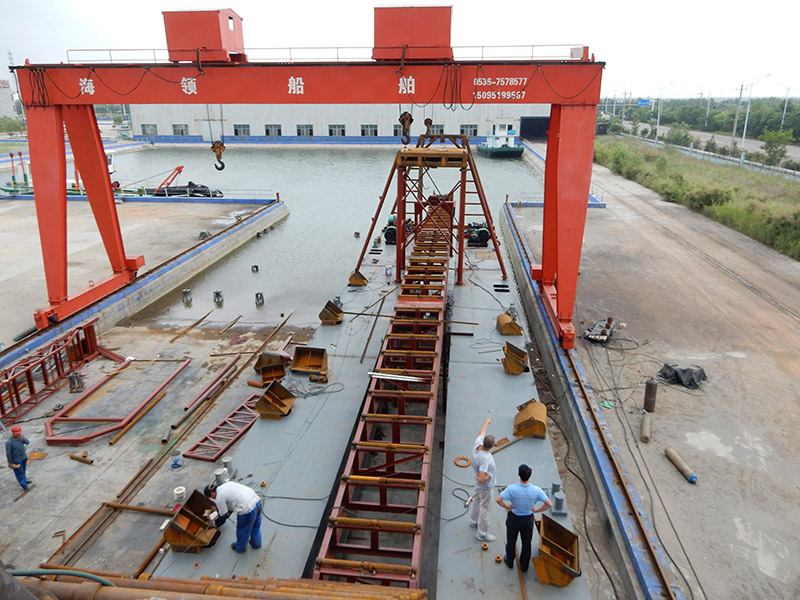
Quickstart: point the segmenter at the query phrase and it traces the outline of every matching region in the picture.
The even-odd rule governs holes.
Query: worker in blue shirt
[[[27,453],[24,447],[29,444],[29,440],[23,437],[21,426],[15,425],[11,428],[12,438],[6,441],[6,454],[8,465],[13,470],[17,480],[23,489],[27,491],[31,480],[26,478]]]
[[[553,504],[542,489],[529,483],[532,472],[531,468],[525,464],[521,464],[518,469],[519,482],[506,487],[496,498],[496,502],[507,511],[506,528],[506,547],[504,559],[505,564],[512,569],[514,565],[516,544],[518,533],[522,542],[522,550],[519,557],[521,571],[526,572],[530,563],[531,551],[531,544],[534,522],[534,513],[545,512]],[[538,502],[544,503],[536,509],[535,507]]]

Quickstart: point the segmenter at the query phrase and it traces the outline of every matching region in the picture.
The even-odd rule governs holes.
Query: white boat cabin
[[[487,135],[485,146],[491,148],[514,147],[518,145],[517,130],[513,122],[499,120],[492,123],[491,135]]]

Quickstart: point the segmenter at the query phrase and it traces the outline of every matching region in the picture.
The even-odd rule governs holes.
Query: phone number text
[[[527,84],[528,78],[526,77],[500,77],[496,78],[474,78],[474,86],[523,86]]]
[[[513,100],[524,99],[526,92],[524,91],[515,91],[507,90],[495,91],[476,91],[476,99],[488,99],[492,100],[499,99],[506,99]]]

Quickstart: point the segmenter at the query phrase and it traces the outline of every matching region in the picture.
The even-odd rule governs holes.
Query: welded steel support
[[[259,413],[254,407],[262,394],[253,394],[246,401],[236,408],[199,441],[186,452],[182,456],[212,462],[216,460],[241,437],[246,433],[259,417]]]
[[[395,282],[400,284],[405,266],[406,248],[407,235],[406,222],[407,217],[406,210],[406,196],[408,192],[407,182],[408,170],[405,166],[396,168],[397,176],[397,194],[395,207],[396,211],[396,251]]]
[[[425,216],[414,230],[415,243],[399,290],[397,303],[374,372],[381,376],[372,378],[346,461],[313,573],[315,579],[354,582],[370,581],[384,586],[399,585],[417,589],[422,561],[422,543],[436,408],[443,345],[448,264],[452,252],[453,204],[443,201],[424,212]],[[398,206],[405,203],[405,199],[398,198]]]
[[[4,425],[9,425],[59,389],[67,377],[73,372],[102,353],[119,362],[124,359],[100,347],[97,343],[95,327],[98,319],[92,319],[29,356],[0,372],[0,418]]]
[[[589,193],[596,114],[596,105],[553,105],[551,110],[546,161],[542,261],[541,267],[532,267],[531,276],[539,282],[548,315],[562,342],[562,346],[567,349],[574,347],[575,331],[572,322],[587,206],[586,199]]]
[[[464,285],[463,272],[464,254],[466,245],[465,232],[466,206],[467,178],[467,169],[463,166],[460,171],[460,187],[459,191],[460,195],[458,220],[457,225],[457,242],[458,246],[456,276],[456,285]],[[502,257],[498,255],[498,259],[502,262]]]
[[[156,389],[129,414],[124,417],[75,417],[71,414],[80,405],[97,389],[119,373],[125,370],[132,360],[128,359],[115,370],[86,391],[74,401],[62,409],[45,423],[46,442],[50,445],[79,445],[98,437],[122,429],[132,422],[135,417],[190,364],[191,359],[187,359],[180,364],[177,369],[164,380]],[[54,430],[54,424],[77,423],[107,423],[106,427],[81,436],[60,434]]]

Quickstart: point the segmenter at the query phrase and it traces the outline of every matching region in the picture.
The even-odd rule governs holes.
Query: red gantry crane
[[[567,60],[454,60],[450,41],[451,7],[375,8],[375,42],[371,60],[249,63],[244,51],[240,16],[231,10],[164,13],[169,53],[169,63],[26,64],[15,69],[27,118],[31,162],[49,305],[33,313],[39,329],[60,321],[132,281],[145,258],[126,254],[94,108],[95,104],[403,104],[440,102],[450,105],[537,103],[551,105],[545,178],[545,199],[541,264],[532,268],[532,276],[539,282],[550,318],[566,349],[574,346],[573,312],[591,172],[593,142],[603,63],[595,62],[583,46]],[[113,273],[75,294],[68,294],[67,249],[65,128]]]

